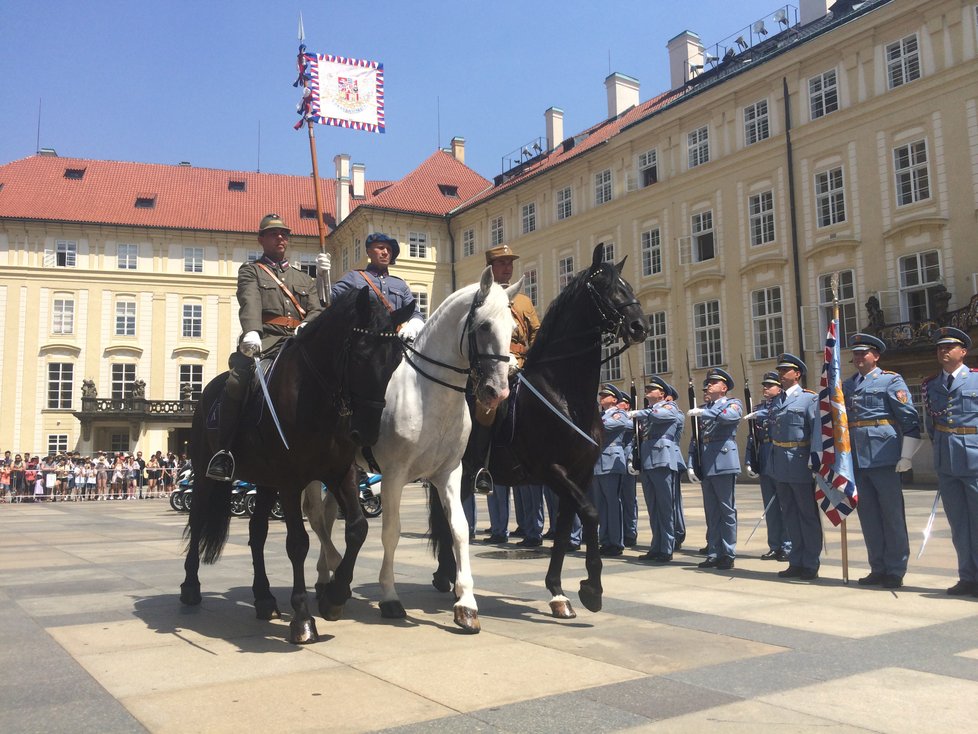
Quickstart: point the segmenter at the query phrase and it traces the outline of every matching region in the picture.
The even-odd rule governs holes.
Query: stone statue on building
[[[874,295],[869,297],[865,305],[869,319],[867,331],[871,333],[877,333],[881,331],[885,324],[885,317],[878,298]]]
[[[193,388],[192,384],[188,382],[180,383],[180,397],[181,401],[188,401],[192,400],[193,394]]]
[[[934,315],[934,319],[940,323],[947,316],[949,303],[952,296],[949,290],[943,284],[939,284],[933,288]]]
[[[97,397],[97,389],[94,380],[90,379],[84,379],[81,386],[82,398],[93,398]]]
[[[146,384],[144,380],[140,379],[136,379],[132,384],[132,397],[138,399],[145,399],[145,390]]]

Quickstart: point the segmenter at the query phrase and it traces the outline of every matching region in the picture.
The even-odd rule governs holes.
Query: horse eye
[[[489,322],[485,322],[481,324],[480,324],[478,328],[480,332],[487,332],[491,330],[491,325]]]

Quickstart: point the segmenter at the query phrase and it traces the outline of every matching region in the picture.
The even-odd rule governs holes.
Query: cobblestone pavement
[[[429,583],[433,564],[427,551],[425,499],[420,488],[406,489],[402,537],[397,556],[398,587],[409,618],[394,623],[381,619],[377,608],[381,520],[372,520],[344,620],[332,623],[317,619],[321,642],[300,648],[286,643],[287,621],[258,622],[251,607],[251,573],[246,520],[235,519],[223,560],[201,571],[204,601],[199,608],[182,608],[177,597],[182,575],[181,533],[185,520],[162,501],[0,505],[0,671],[0,732],[210,732],[233,731],[568,732],[652,731],[849,732],[964,731],[978,711],[978,598],[949,598],[944,590],[956,581],[954,554],[942,512],[922,560],[915,558],[934,494],[933,487],[905,491],[913,552],[905,587],[894,592],[860,587],[854,581],[867,570],[857,518],[848,522],[850,585],[841,582],[840,532],[827,527],[821,578],[810,584],[775,579],[783,564],[761,561],[763,527],[746,547],[741,540],[735,570],[723,572],[696,570],[705,530],[698,493],[685,486],[689,539],[670,565],[652,567],[637,560],[649,539],[647,519],[641,515],[639,546],[605,562],[603,611],[591,614],[571,595],[579,616],[568,622],[550,618],[543,581],[548,553],[474,543],[473,566],[483,632],[464,636],[451,623],[452,596],[436,592]],[[283,612],[287,609],[291,574],[284,549],[284,525],[274,522],[268,543],[269,573]],[[758,485],[739,485],[740,537],[745,539],[761,513]],[[583,576],[583,554],[577,553],[565,562],[564,587],[573,591]],[[479,528],[488,524],[481,500]]]

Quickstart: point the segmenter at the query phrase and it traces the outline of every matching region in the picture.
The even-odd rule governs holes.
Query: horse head
[[[414,300],[390,313],[364,285],[356,296],[353,324],[348,342],[345,346],[347,362],[344,379],[350,401],[350,439],[360,446],[373,446],[378,439],[387,386],[403,355],[400,341],[396,335],[396,327],[407,321],[415,311]]]
[[[463,340],[467,335],[469,364],[476,399],[487,408],[494,408],[509,395],[508,376],[511,344],[514,325],[509,301],[522,287],[523,279],[505,289],[494,282],[491,267],[487,267],[483,272],[468,315],[463,333]]]
[[[640,343],[646,339],[649,329],[647,318],[631,286],[622,278],[621,273],[627,256],[615,265],[603,261],[604,245],[599,243],[594,249],[592,262],[587,275],[587,287],[600,314],[603,329],[618,338],[626,345]]]

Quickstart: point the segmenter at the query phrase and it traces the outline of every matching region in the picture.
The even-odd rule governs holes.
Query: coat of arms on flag
[[[306,121],[379,133],[385,133],[384,86],[383,64],[376,62],[329,55],[321,55],[302,52],[299,57],[299,81],[304,86],[303,99],[298,108],[302,119],[296,126],[296,130]]]

